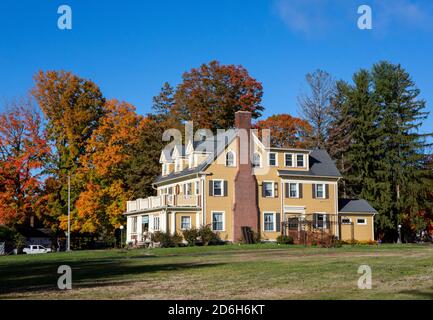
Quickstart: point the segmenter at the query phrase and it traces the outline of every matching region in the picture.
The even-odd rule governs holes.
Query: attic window
[[[232,151],[228,151],[230,152],[227,152],[226,157],[226,166],[230,167],[234,167],[235,165],[235,160],[234,153]]]

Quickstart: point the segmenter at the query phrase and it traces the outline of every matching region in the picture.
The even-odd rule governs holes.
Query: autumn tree
[[[315,148],[326,149],[327,135],[330,121],[331,121],[330,109],[331,105],[331,99],[333,98],[335,90],[335,83],[330,74],[322,70],[316,70],[315,72],[307,74],[305,78],[308,86],[309,92],[300,94],[298,101],[301,117],[311,125],[312,129],[309,139],[310,146]]]
[[[306,147],[306,136],[311,132],[311,127],[308,122],[298,118],[290,116],[289,114],[278,114],[268,117],[267,119],[258,121],[254,126],[255,128],[259,129],[259,136],[261,136],[260,131],[264,129],[270,129],[270,142],[272,146],[289,148],[287,147],[302,148]]]
[[[21,223],[28,222],[28,218],[35,215],[35,207],[40,192],[41,182],[41,176],[43,172],[44,165],[50,153],[50,148],[42,128],[40,115],[34,109],[29,102],[20,101],[7,106],[4,112],[0,114],[0,224],[12,226]]]
[[[126,173],[129,167],[133,152],[138,141],[140,131],[143,124],[143,118],[135,113],[135,107],[127,103],[113,100],[104,103],[104,116],[100,119],[98,128],[93,131],[86,148],[86,154],[81,157],[81,167],[76,174],[85,184],[84,191],[80,193],[79,197],[76,203],[77,212],[73,220],[73,229],[83,233],[96,233],[111,236],[114,229],[124,223],[123,213],[126,208],[126,202],[131,195],[126,183]],[[64,218],[61,223],[67,223]]]
[[[261,103],[263,93],[261,83],[251,77],[246,69],[242,66],[228,65],[222,65],[216,61],[212,61],[207,64],[203,64],[198,68],[194,68],[190,71],[183,74],[182,81],[178,86],[174,97],[175,101],[173,111],[181,120],[193,120],[196,127],[213,129],[226,129],[234,125],[234,116],[236,111],[243,110],[252,112],[252,117],[257,118],[261,116],[261,113],[264,109]]]
[[[97,85],[91,81],[77,76],[69,72],[61,71],[50,71],[44,72],[40,71],[34,77],[35,85],[32,90],[32,94],[43,112],[47,121],[47,130],[49,139],[53,142],[56,153],[52,156],[49,174],[56,179],[57,190],[53,190],[51,195],[45,194],[45,198],[51,202],[45,204],[51,209],[52,220],[59,220],[61,215],[67,214],[67,176],[71,175],[71,200],[73,205],[84,187],[81,180],[77,178],[76,172],[80,165],[80,157],[86,153],[87,143],[94,131],[99,125],[99,119],[103,116],[105,111],[103,107],[105,100]],[[50,187],[54,187],[53,182]]]
[[[170,129],[177,129],[183,135],[182,123],[172,110],[175,102],[174,96],[175,92],[169,84],[165,83],[161,89],[159,94],[153,97],[152,109],[153,113],[149,114],[143,119],[142,124],[138,133],[139,135],[138,141],[133,152],[129,170],[127,172],[127,182],[129,190],[133,193],[134,198],[152,196],[155,192],[152,185],[155,179],[161,172],[161,165],[159,162],[161,151],[168,142],[162,140],[164,131]]]

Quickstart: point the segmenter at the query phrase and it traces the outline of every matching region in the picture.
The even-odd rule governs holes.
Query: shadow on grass
[[[190,269],[199,269],[217,267],[225,264],[222,263],[160,263],[138,264],[136,259],[131,260],[127,259],[120,260],[103,258],[83,261],[66,261],[63,263],[61,261],[26,263],[19,265],[0,266],[0,296],[6,294],[51,290],[57,290],[57,281],[60,276],[57,272],[58,267],[63,264],[70,266],[72,270],[72,279],[73,287],[77,288],[82,287],[97,287],[106,286],[114,284],[121,285],[135,282],[130,278],[142,274],[169,271],[178,271]]]
[[[431,291],[429,291],[423,290],[423,291],[415,289],[413,290],[405,290],[398,292],[401,294],[405,294],[415,296],[421,299],[424,299],[433,300],[433,288],[431,288]]]

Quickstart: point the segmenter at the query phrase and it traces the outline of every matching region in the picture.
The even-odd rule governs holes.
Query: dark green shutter
[[[312,184],[312,198],[315,199],[316,198],[315,193],[316,185],[314,184]]]
[[[281,230],[281,217],[280,213],[276,213],[276,232],[280,232]]]
[[[226,180],[224,180],[224,196],[226,197],[228,193],[228,181]]]
[[[299,183],[299,198],[303,198],[303,184],[301,183]]]
[[[210,180],[209,183],[209,196],[213,196],[213,180]]]
[[[284,185],[285,191],[285,197],[288,198],[290,197],[289,183],[285,183]]]

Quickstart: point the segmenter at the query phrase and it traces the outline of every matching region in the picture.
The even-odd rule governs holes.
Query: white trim
[[[286,182],[289,184],[289,188],[288,192],[290,200],[291,199],[299,199],[300,197],[300,183],[296,182]],[[294,197],[293,198],[290,194],[290,184],[295,184],[296,186],[296,196]]]
[[[341,224],[344,225],[348,225],[352,223],[352,219],[349,217],[341,217]],[[347,219],[350,221],[347,223],[343,223],[343,219]]]
[[[187,215],[180,215],[180,230],[188,230],[192,228],[192,220],[191,216]],[[188,218],[189,220],[189,227],[187,228],[182,228],[182,218]]]
[[[291,182],[307,184],[320,184],[322,183],[332,185],[337,185],[337,181],[332,181],[314,180],[309,180],[291,179],[283,179],[281,180],[285,183]]]
[[[367,219],[365,218],[356,218],[356,224],[359,225],[367,225]],[[363,223],[359,223],[358,219],[359,220],[364,220],[364,222]]]
[[[270,196],[265,196],[265,198],[275,198],[275,183],[276,183],[275,181],[267,180],[263,180],[262,183],[262,188],[264,187],[264,183],[272,183],[272,195]]]
[[[224,232],[225,230],[226,225],[225,218],[225,211],[223,210],[212,210],[211,213],[211,229],[214,231],[220,232]],[[222,213],[222,222],[223,226],[222,230],[214,230],[213,227],[213,215],[216,213]]]
[[[292,153],[284,153],[284,167],[292,168],[296,167],[293,165],[295,165],[294,160],[295,157],[293,156],[296,154]],[[286,155],[291,155],[292,157],[292,164],[291,166],[287,166],[286,161]]]
[[[276,232],[276,212],[274,211],[263,211],[263,232]],[[271,214],[273,217],[273,229],[271,230],[265,230],[265,214]]]
[[[224,187],[224,181],[226,180],[222,179],[211,179],[212,183],[212,196],[219,197],[224,197],[225,192]],[[220,181],[221,183],[221,194],[219,195],[215,195],[214,181]]]
[[[326,184],[324,183],[317,183],[313,185],[315,186],[315,188],[314,192],[316,200],[317,199],[325,199],[327,198],[326,191]],[[318,185],[322,185],[323,187],[322,192],[323,196],[321,197],[318,196],[317,187]]]
[[[263,162],[262,160],[263,158],[261,153],[257,151],[253,152],[253,155],[252,164],[254,164],[254,156],[256,153],[259,157],[259,166],[253,166],[253,168],[262,168],[263,166]]]
[[[267,159],[268,161],[267,162],[268,166],[273,167],[278,167],[278,152],[267,152],[268,159]],[[271,165],[270,162],[271,158],[270,160],[270,154],[275,154],[275,165]]]
[[[233,150],[229,149],[228,149],[225,155],[225,166],[228,167],[236,167],[237,162],[236,161],[236,154]],[[233,165],[228,165],[227,162],[227,157],[230,152],[233,156]]]

